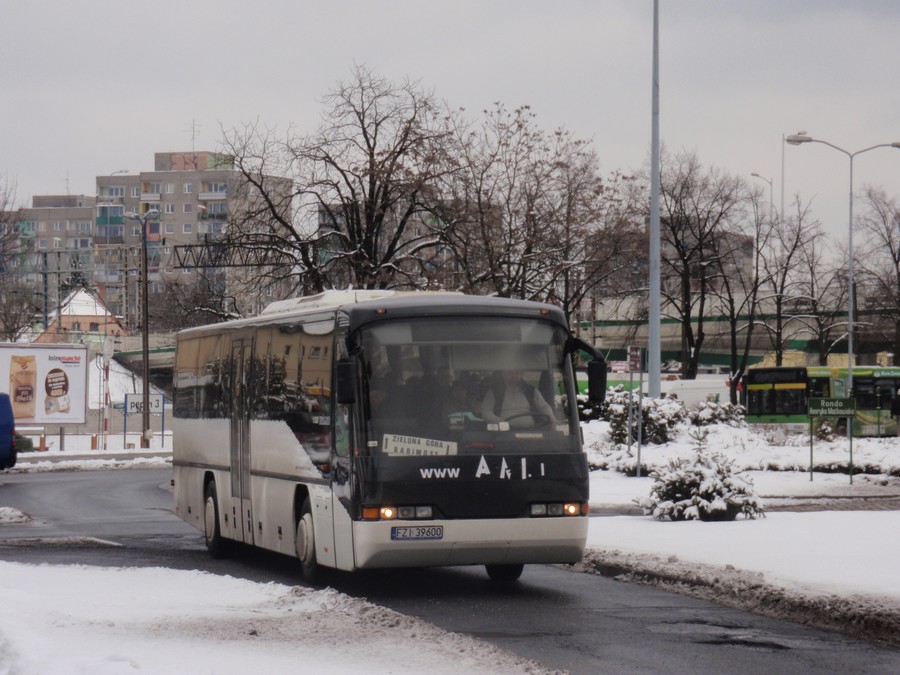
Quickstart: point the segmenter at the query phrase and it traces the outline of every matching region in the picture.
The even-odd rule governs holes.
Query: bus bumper
[[[445,566],[480,564],[574,563],[581,560],[588,532],[588,516],[573,517],[501,519],[497,520],[393,521],[354,521],[355,563],[357,568],[412,567]],[[421,528],[430,536],[435,536],[434,527],[441,527],[441,539],[397,539],[394,528]]]

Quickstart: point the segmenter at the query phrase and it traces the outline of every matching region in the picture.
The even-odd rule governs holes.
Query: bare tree
[[[15,187],[0,176],[0,275],[8,275],[17,270],[20,252],[19,245],[18,223],[20,219],[19,210],[15,204]]]
[[[297,136],[291,130],[283,141],[274,132],[252,125],[226,135],[226,147],[235,157],[235,165],[242,177],[246,206],[234,220],[230,245],[263,247],[276,253],[280,264],[274,267],[295,277],[299,288],[307,292],[345,284],[363,288],[415,285],[420,253],[436,248],[439,240],[422,224],[423,200],[431,197],[428,189],[436,168],[445,164],[436,160],[443,134],[434,98],[415,82],[392,83],[364,67],[355,67],[350,81],[341,83],[326,96],[322,125],[314,134]]]
[[[455,256],[460,278],[460,288],[469,292],[533,299],[547,291],[541,272],[541,262],[547,242],[540,234],[545,228],[548,211],[543,203],[539,203],[540,158],[545,140],[534,122],[534,115],[526,105],[511,112],[499,102],[491,111],[484,111],[480,125],[464,119],[459,112],[449,118],[452,131],[452,147],[445,157],[449,164],[441,183],[441,238]]]
[[[896,198],[888,196],[882,188],[868,187],[865,192],[865,202],[868,207],[858,222],[864,234],[865,239],[860,260],[860,300],[868,317],[864,323],[866,330],[860,333],[872,335],[881,344],[891,344],[894,356],[893,365],[900,365],[900,204]]]
[[[796,299],[791,308],[792,320],[801,324],[809,335],[820,365],[827,365],[829,355],[838,352],[841,345],[846,342],[847,334],[846,310],[847,304],[847,265],[835,264],[824,237],[812,237],[804,248],[799,249],[800,257],[797,270]],[[842,260],[847,260],[846,256],[837,256]]]
[[[605,182],[598,172],[597,156],[587,143],[562,128],[548,134],[537,126],[535,116],[527,105],[511,111],[499,103],[473,123],[456,113],[449,118],[454,140],[446,155],[448,166],[440,186],[441,201],[437,204],[442,242],[453,254],[457,288],[470,292],[549,301],[560,305],[572,323],[581,304],[634,258],[622,252],[636,249],[641,235],[630,216],[619,185],[626,179],[615,173]]]
[[[755,333],[759,325],[759,296],[766,279],[762,262],[763,252],[777,227],[775,222],[764,215],[770,211],[767,204],[761,205],[760,192],[755,190],[748,197],[751,216],[745,223],[738,223],[734,231],[717,236],[720,279],[711,280],[711,293],[715,300],[713,309],[725,319],[727,327],[727,340],[729,348],[730,400],[733,404],[738,402],[738,387],[749,364],[749,357]]]
[[[225,271],[200,271],[189,278],[165,279],[164,291],[151,300],[150,324],[159,330],[177,331],[190,327],[230,320],[243,316],[236,306],[236,298],[227,294],[225,288]]]
[[[781,367],[788,340],[793,334],[789,326],[799,318],[807,318],[811,300],[800,292],[802,284],[798,274],[802,264],[811,254],[810,250],[823,235],[819,222],[811,219],[809,213],[809,204],[804,205],[797,195],[794,204],[796,211],[793,217],[783,219],[766,240],[762,248],[761,262],[764,269],[764,289],[761,296],[762,310],[767,316],[765,322],[774,352],[777,366]]]
[[[0,184],[0,340],[9,341],[15,340],[23,328],[27,327],[39,309],[38,299],[34,291],[21,283],[19,279],[20,263],[23,253],[20,244],[18,225],[20,218],[20,210],[16,207],[15,187],[4,180]]]
[[[729,247],[728,236],[740,230],[739,224],[744,216],[750,190],[746,180],[716,168],[705,169],[695,154],[687,152],[672,155],[663,150],[661,155],[660,208],[663,283],[661,290],[664,314],[678,321],[681,327],[682,376],[688,379],[696,378],[706,338],[711,306],[711,292],[716,279],[721,279],[723,262],[722,255]],[[640,191],[642,210],[649,218],[649,203],[645,201],[646,191]]]

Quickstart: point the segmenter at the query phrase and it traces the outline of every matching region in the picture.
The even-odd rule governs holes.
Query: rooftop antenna
[[[190,126],[191,135],[192,149],[192,153],[193,159],[196,165],[196,154],[195,145],[196,139],[199,133],[200,127],[200,123],[193,117]]]

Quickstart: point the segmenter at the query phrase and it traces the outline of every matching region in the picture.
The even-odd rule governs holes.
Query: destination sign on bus
[[[444,456],[457,454],[457,443],[440,440],[392,434],[384,434],[384,454],[392,456]]]
[[[856,412],[856,403],[854,398],[810,398],[808,412],[809,417],[848,417],[855,416]]]

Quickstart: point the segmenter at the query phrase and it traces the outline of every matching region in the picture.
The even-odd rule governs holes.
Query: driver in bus
[[[551,426],[556,423],[552,408],[543,397],[538,389],[523,380],[521,370],[503,371],[502,376],[496,377],[484,396],[481,409],[483,420],[494,423],[505,421],[509,423],[510,428],[533,428],[537,426]]]

